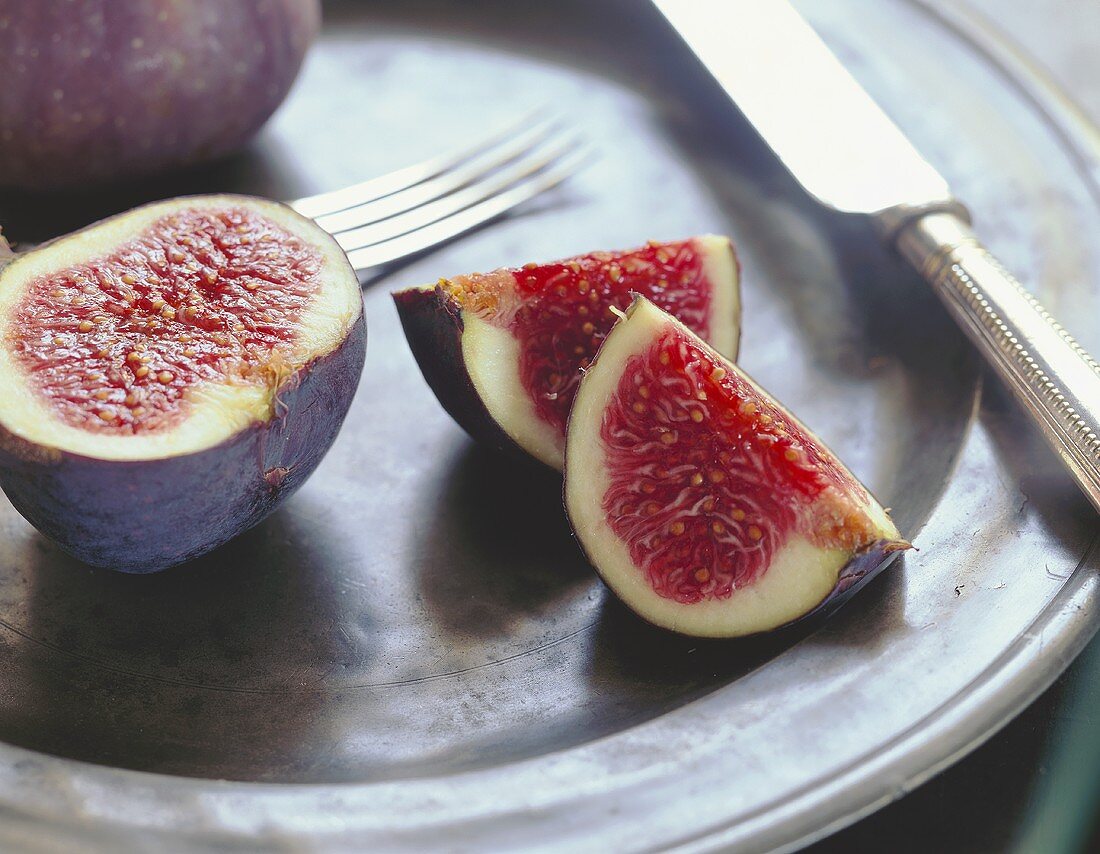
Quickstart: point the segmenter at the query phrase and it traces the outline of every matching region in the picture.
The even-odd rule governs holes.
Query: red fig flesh
[[[154,571],[203,553],[256,523],[304,481],[332,442],[349,405],[363,364],[365,334],[359,285],[342,251],[330,236],[283,205],[236,195],[176,199],[135,209],[17,257],[0,274],[0,483],[16,507],[37,527],[84,561],[130,571]]]
[[[566,420],[581,376],[616,319],[615,311],[627,308],[635,292],[646,296],[675,315],[729,358],[736,357],[739,329],[738,267],[729,238],[706,236],[670,243],[651,243],[636,250],[594,253],[556,262],[441,280],[437,285],[397,292],[394,296],[411,347],[428,382],[446,409],[470,434],[500,448],[518,448],[554,468],[562,468]]]
[[[767,631],[795,621],[827,603],[835,605],[885,566],[894,553],[908,547],[883,508],[828,449],[803,425],[740,370],[675,319],[645,299],[638,299],[614,328],[581,382],[568,427],[565,487],[566,507],[579,541],[607,584],[627,605],[652,623],[692,636],[731,637]]]

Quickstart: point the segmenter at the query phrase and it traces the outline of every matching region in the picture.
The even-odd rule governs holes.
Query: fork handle
[[[964,331],[1014,394],[1095,507],[1100,511],[1100,366],[1015,279],[980,242],[965,221],[953,213],[935,211],[905,224],[895,238],[899,251],[931,285]]]

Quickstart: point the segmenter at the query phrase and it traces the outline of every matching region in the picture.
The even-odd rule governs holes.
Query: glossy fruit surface
[[[801,423],[736,367],[652,303],[640,298],[615,328],[582,382],[568,429],[565,500],[579,540],[607,583],[626,603],[652,622],[687,634],[733,636],[769,630],[798,619],[881,568],[891,553],[907,547],[885,512],[840,461]]]
[[[407,290],[394,294],[409,342],[429,383],[451,415],[474,436],[500,448],[519,448],[555,469],[562,466],[566,420],[581,377],[620,313],[636,294],[644,294],[669,311],[732,358],[736,356],[740,313],[737,264],[729,238],[705,236],[668,243],[650,243],[634,250],[592,253],[560,261],[439,280],[438,285]]]
[[[32,0],[0,0],[0,184],[31,189],[74,187],[155,172],[220,156],[246,143],[284,99],[319,28],[320,0]]]
[[[356,388],[364,357],[365,331],[359,285],[343,253],[329,235],[281,204],[238,196],[206,196],[171,200],[136,209],[16,257],[0,274],[0,483],[16,507],[38,528],[86,562],[132,571],[157,570],[205,552],[260,520],[307,478],[334,439]]]

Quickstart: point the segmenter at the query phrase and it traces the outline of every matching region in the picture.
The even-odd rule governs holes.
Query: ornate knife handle
[[[930,282],[952,315],[1019,400],[1097,510],[1100,510],[1100,366],[981,244],[964,220],[952,213],[930,213],[906,223],[897,233],[896,242],[901,254]]]

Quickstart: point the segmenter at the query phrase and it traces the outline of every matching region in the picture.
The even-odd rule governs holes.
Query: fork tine
[[[380,222],[340,233],[335,237],[346,253],[392,239],[421,228],[498,194],[520,181],[554,164],[579,147],[579,138],[570,138],[535,156],[523,158],[464,189],[410,211],[389,218]]]
[[[519,205],[559,185],[593,159],[591,150],[581,149],[498,194],[433,223],[391,239],[349,252],[348,257],[356,271],[360,272],[394,262],[426,250],[457,237],[497,218]]]
[[[413,209],[451,193],[531,152],[560,129],[558,120],[548,120],[537,124],[529,129],[482,152],[455,167],[417,184],[362,204],[329,214],[312,217],[317,224],[333,235],[374,223]]]
[[[476,143],[453,152],[436,156],[415,164],[336,190],[322,193],[292,201],[288,205],[303,215],[312,218],[327,215],[379,199],[410,187],[443,173],[489,149],[493,148],[529,127],[533,123],[546,124],[549,119],[541,118],[545,113],[545,108],[539,108]]]

